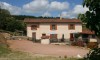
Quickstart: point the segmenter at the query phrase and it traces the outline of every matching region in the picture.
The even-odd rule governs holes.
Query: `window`
[[[57,25],[53,24],[50,26],[50,30],[57,30]]]
[[[68,27],[69,30],[75,30],[75,25],[73,24],[69,24]]]
[[[37,30],[37,25],[32,25],[31,28],[31,30]]]
[[[57,34],[50,34],[50,39],[57,39]]]
[[[56,25],[52,25],[52,30],[55,30],[56,29]]]

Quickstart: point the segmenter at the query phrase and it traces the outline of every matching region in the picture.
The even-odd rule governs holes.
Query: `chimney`
[[[62,14],[60,14],[60,20],[62,20]]]

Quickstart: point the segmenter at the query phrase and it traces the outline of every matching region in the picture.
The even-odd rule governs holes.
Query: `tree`
[[[85,6],[89,8],[89,12],[88,10],[84,15],[85,15],[85,19],[87,24],[86,26],[90,29],[94,31],[95,31],[96,36],[97,35],[100,35],[100,0],[84,0],[83,6]]]
[[[76,17],[82,21],[82,27],[83,29],[87,29],[86,26],[87,19],[86,21],[85,19],[85,15],[83,14],[78,14],[78,17]]]
[[[10,12],[8,10],[2,9],[0,7],[0,15],[10,16]]]
[[[84,57],[84,60],[100,60],[100,48],[95,48],[91,50],[90,50],[86,57]]]
[[[84,23],[86,23],[85,16],[84,14],[79,14],[77,18],[79,19]]]
[[[88,11],[84,14],[78,16],[85,24],[86,22],[86,27],[90,29],[90,30],[95,32],[95,36],[96,35],[98,39],[97,40],[99,44],[98,45],[99,48],[95,48],[90,51],[87,55],[86,59],[84,60],[100,60],[100,0],[83,0],[83,7],[87,6],[85,7],[89,8],[89,11]]]
[[[81,19],[84,21],[85,19],[86,27],[88,28],[92,31],[94,31],[96,36],[99,38],[98,41],[99,44],[100,42],[100,0],[84,0],[83,3],[83,7],[87,6],[85,7],[89,8],[89,12],[88,10],[84,15],[84,19]]]
[[[8,10],[2,9],[0,7],[0,29],[5,29],[6,27],[6,23],[8,22],[6,22],[10,16],[10,12]]]
[[[25,26],[23,22],[23,21],[18,20],[11,16],[10,12],[8,10],[2,9],[0,7],[0,29],[3,30],[14,32],[17,30],[22,31],[24,30],[25,32]]]

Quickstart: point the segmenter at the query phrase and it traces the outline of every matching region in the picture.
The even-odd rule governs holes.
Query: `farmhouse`
[[[53,39],[60,39],[64,38],[65,39],[69,39],[73,37],[73,34],[72,33],[82,32],[82,22],[80,20],[76,19],[61,19],[57,18],[49,19],[33,19],[27,18],[23,21],[27,24],[27,36],[33,38],[40,39],[44,38]]]

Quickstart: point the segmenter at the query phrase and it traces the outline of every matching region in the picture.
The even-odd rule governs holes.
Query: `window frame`
[[[57,30],[57,24],[51,24],[50,26],[50,30]]]
[[[75,24],[69,24],[68,27],[69,30],[75,30]]]
[[[36,25],[31,25],[31,30],[37,30],[38,26]]]

